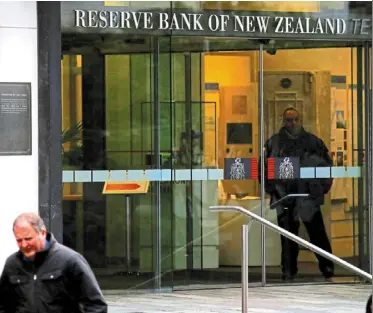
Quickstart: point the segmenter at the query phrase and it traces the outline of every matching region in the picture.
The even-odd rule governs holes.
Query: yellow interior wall
[[[234,54],[205,54],[203,63],[204,65],[204,83],[218,83],[220,88],[230,86],[247,86],[251,80],[251,60],[249,56]],[[219,154],[219,140],[217,143],[215,139],[222,138],[219,133],[220,111],[220,96],[219,91],[204,91],[204,101],[209,102],[216,102],[216,133],[215,129],[208,127],[205,131],[204,147],[205,161],[205,166],[218,166],[218,161],[221,156]],[[215,112],[212,106],[206,106],[205,113],[204,111],[206,124],[210,122],[214,119]],[[217,159],[209,157],[216,154]]]
[[[237,86],[246,85],[251,81],[250,74],[250,67],[251,69],[250,59],[248,56],[234,55],[234,53],[230,54],[220,54],[207,54],[204,56],[204,60],[205,82],[215,82],[219,83],[219,86]]]
[[[70,69],[68,61],[69,56],[64,56],[63,60],[61,60],[61,86],[62,90],[61,94],[62,110],[62,129],[64,129],[68,127],[69,126],[69,122],[70,108],[68,100],[70,95],[69,80],[70,82]]]
[[[304,71],[330,71],[334,75],[346,75],[348,80],[351,75],[351,71],[350,60],[351,62],[350,48],[324,48],[320,49],[308,49],[286,50],[278,50],[275,56],[269,55],[268,53],[264,53],[264,71],[269,70]]]
[[[81,54],[76,56],[76,60],[77,72],[75,77],[76,91],[76,95],[75,102],[77,107],[76,114],[77,121],[82,121],[82,73],[81,68],[82,70],[82,58]]]

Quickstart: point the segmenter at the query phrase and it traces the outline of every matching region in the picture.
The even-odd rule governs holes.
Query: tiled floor
[[[293,313],[297,312],[312,313],[360,313],[364,313],[366,301],[372,289],[370,285],[349,284],[343,285],[330,284],[326,285],[315,285],[301,286],[297,285],[249,288],[248,307],[248,312],[265,313]],[[240,288],[233,288],[229,289],[218,289],[187,291],[159,294],[152,293],[146,294],[106,295],[106,298],[110,306],[109,313],[158,313],[162,312],[177,313],[193,313],[197,312],[208,313],[218,313],[241,312],[241,292]]]

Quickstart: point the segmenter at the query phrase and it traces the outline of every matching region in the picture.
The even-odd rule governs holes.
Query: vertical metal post
[[[184,115],[185,119],[184,121],[186,137],[190,140],[190,145],[186,148],[191,151],[189,151],[190,155],[193,155],[192,126],[192,103],[191,99],[192,95],[191,72],[191,55],[188,51],[184,54],[185,68],[184,74],[185,76],[185,100]],[[186,182],[185,188],[186,196],[186,229],[187,233],[186,236],[187,240],[186,251],[187,258],[186,260],[187,266],[187,270],[193,270],[193,259],[194,261],[193,252],[193,209],[193,181],[191,180]],[[192,170],[193,166],[193,158],[192,156],[188,163],[189,164],[185,164],[185,169]]]
[[[363,153],[364,147],[369,152],[369,143],[366,141],[364,146],[364,136],[362,136],[364,129],[364,118],[363,114],[364,110],[363,103],[363,52],[362,47],[357,47],[356,50],[356,111],[357,121],[356,125],[359,136],[357,136],[358,160],[357,166],[363,168],[364,164]],[[360,177],[356,179],[357,181],[357,202],[358,210],[357,214],[358,230],[358,243],[359,267],[363,269],[366,256],[366,247],[364,243],[364,216],[365,214],[364,205],[369,204],[369,199],[364,199],[364,184],[368,185],[367,181],[364,182],[364,177]],[[369,127],[369,115],[367,114],[365,120],[366,132]],[[364,176],[368,179],[369,174],[367,170]],[[370,156],[368,154],[366,160],[369,163]],[[367,140],[369,136],[365,136]],[[368,198],[369,194],[367,194]]]
[[[373,98],[372,77],[373,70],[372,53],[372,44],[370,44],[369,49],[369,56],[368,60],[370,61],[370,65],[371,75],[369,75],[370,81],[369,87],[370,89],[369,93],[370,99],[370,104],[368,105],[372,106],[373,102]],[[372,236],[370,236],[370,243],[371,275],[373,272],[373,240]],[[370,229],[372,234],[373,222],[373,216],[372,212],[373,208],[373,201],[371,201],[370,205]],[[370,176],[371,180],[370,182],[369,191],[371,199],[373,198],[373,176],[372,172],[370,172]],[[371,109],[370,119],[371,119],[370,127],[369,132],[370,130],[371,140],[373,137],[373,109]],[[370,144],[370,149],[371,161],[373,158],[373,139]],[[373,162],[370,163],[371,169],[373,168]],[[373,294],[373,280],[372,282],[372,296]]]
[[[242,226],[241,238],[242,246],[242,260],[241,265],[242,269],[241,273],[242,277],[241,281],[242,285],[242,313],[247,313],[248,311],[248,239],[250,227],[251,224],[245,224],[243,225]]]
[[[260,208],[261,217],[265,218],[265,171],[265,164],[264,133],[264,89],[263,82],[264,84],[263,75],[263,44],[260,44],[259,57],[259,87],[260,119],[260,158],[261,186],[260,195],[261,199]],[[265,227],[261,223],[261,254],[262,276],[262,285],[264,286],[266,283],[266,256],[265,243],[266,239],[265,232]]]
[[[373,274],[373,240],[372,236],[373,218],[373,178],[372,174],[373,162],[373,118],[372,101],[373,97],[371,96],[372,90],[370,71],[370,67],[372,66],[371,56],[369,52],[371,48],[371,44],[365,42],[364,47],[364,90],[365,110],[368,114],[367,113],[368,123],[367,122],[368,128],[366,131],[366,134],[368,138],[368,144],[365,151],[368,151],[368,158],[366,166],[368,170],[367,172],[368,178],[368,185],[366,189],[368,190],[368,214],[370,223],[369,224],[368,232],[369,250],[370,270],[370,274]],[[371,291],[373,295],[373,279],[372,282],[372,289]]]
[[[365,148],[368,154],[365,160],[366,190],[368,190],[366,202],[363,204],[367,203],[368,209],[367,214],[362,214],[361,219],[365,217],[368,221],[365,221],[366,228],[368,232],[368,243],[364,247],[369,255],[369,270],[371,274],[373,273],[372,254],[372,250],[370,246],[372,238],[371,219],[372,221],[372,195],[371,191],[372,185],[372,176],[370,172],[372,169],[372,134],[371,135],[372,127],[371,108],[369,102],[369,88],[370,90],[369,81],[369,49],[365,43],[363,53],[363,73],[361,73],[362,77],[362,85],[364,90],[363,92],[362,99],[364,99],[365,122],[366,128],[366,133]],[[363,162],[360,166],[364,166]],[[361,106],[362,111],[364,106]],[[363,135],[361,132],[361,138]],[[360,114],[363,115],[363,112]]]
[[[154,142],[155,164],[156,169],[161,169],[160,143],[160,114],[159,91],[159,54],[160,50],[159,43],[159,38],[156,36],[152,37],[153,45],[153,99],[154,107],[153,105],[154,127]],[[155,243],[153,247],[154,263],[155,285],[156,290],[161,290],[161,195],[160,182],[156,181],[154,185],[155,189],[155,214],[152,216],[155,216],[155,230],[153,233],[155,237]]]
[[[131,209],[130,196],[125,196],[126,200],[126,258],[127,268],[127,272],[131,273]]]

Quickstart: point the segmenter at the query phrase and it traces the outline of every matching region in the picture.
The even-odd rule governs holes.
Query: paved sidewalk
[[[284,286],[249,288],[248,312],[263,313],[353,313],[364,313],[366,301],[371,291],[371,285],[340,285],[328,284],[330,285]],[[109,313],[159,313],[163,312],[176,313],[193,313],[197,312],[206,313],[232,313],[241,311],[241,290],[238,288],[225,289],[184,291],[162,294],[139,294],[117,295],[107,295],[106,298],[110,305]]]

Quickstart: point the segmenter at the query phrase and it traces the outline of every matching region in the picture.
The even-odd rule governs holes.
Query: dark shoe
[[[282,280],[285,282],[292,282],[294,280],[295,276],[295,275],[287,273],[283,273],[282,276]]]
[[[323,271],[323,275],[325,278],[326,279],[330,279],[334,276],[334,272],[332,268],[330,267],[326,267]]]

